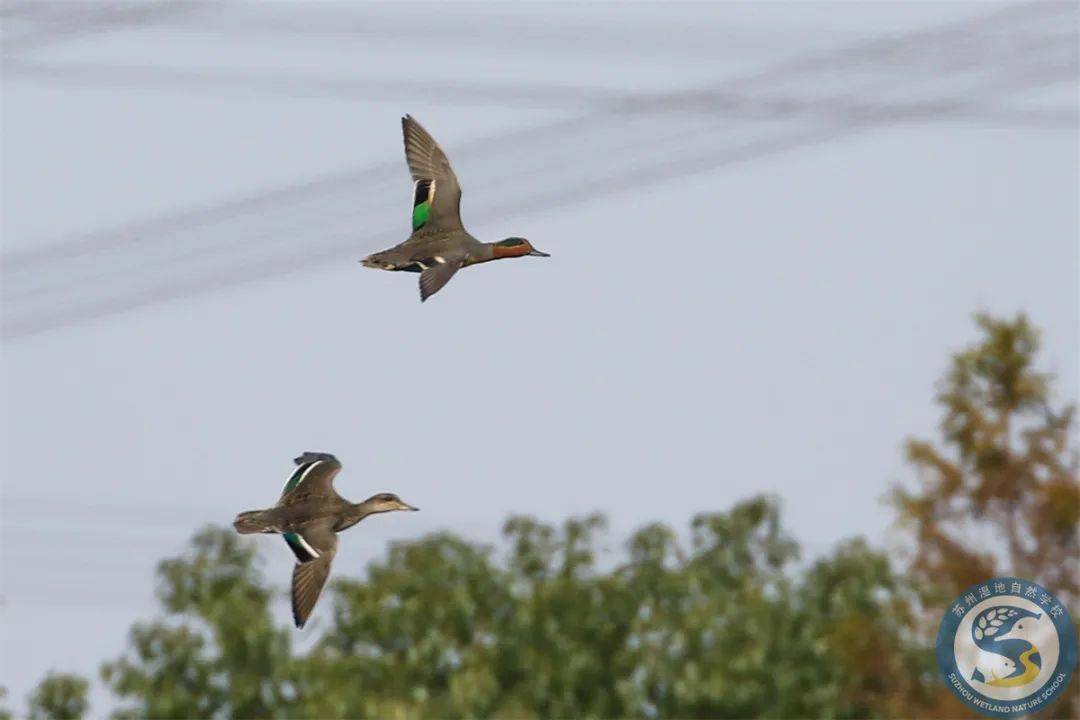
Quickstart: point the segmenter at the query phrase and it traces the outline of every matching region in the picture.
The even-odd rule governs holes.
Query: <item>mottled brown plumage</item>
[[[403,502],[395,494],[379,493],[361,503],[351,503],[338,495],[332,483],[342,465],[332,454],[306,452],[294,460],[297,467],[287,482],[277,505],[268,509],[240,513],[234,521],[234,527],[240,534],[261,533],[282,534],[297,560],[292,577],[292,610],[295,625],[301,629],[309,618],[328,576],[338,543],[337,533],[349,528],[371,514],[386,512],[418,509]]]

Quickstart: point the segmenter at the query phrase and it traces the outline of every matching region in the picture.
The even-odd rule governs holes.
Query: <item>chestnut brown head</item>
[[[493,244],[495,258],[519,257],[528,255],[542,257],[549,257],[550,255],[535,249],[527,239],[519,237],[510,237]]]

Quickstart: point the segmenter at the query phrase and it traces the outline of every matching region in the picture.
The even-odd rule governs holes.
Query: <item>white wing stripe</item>
[[[318,460],[305,467],[300,468],[289,477],[283,488],[283,494],[291,483],[297,472],[302,473],[294,486],[294,489],[302,484],[307,475],[316,467],[325,462],[322,460]]]
[[[312,547],[300,533],[295,533],[300,542],[309,553],[315,558],[320,557],[320,553]]]

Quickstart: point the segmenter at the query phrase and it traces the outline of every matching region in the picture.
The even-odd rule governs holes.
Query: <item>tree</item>
[[[943,605],[968,586],[998,574],[1012,574],[1042,583],[1075,608],[1080,554],[1077,529],[1080,513],[1077,451],[1071,436],[1075,408],[1071,404],[1055,408],[1051,400],[1052,377],[1035,369],[1039,335],[1022,314],[1010,321],[979,315],[975,317],[983,336],[980,342],[954,356],[949,370],[939,386],[938,401],[945,411],[940,445],[922,439],[907,442],[907,457],[919,473],[919,489],[896,488],[895,498],[902,522],[913,530],[917,543],[912,572],[935,608]]]
[[[372,563],[365,580],[339,580],[333,584],[333,621],[310,656],[301,693],[304,715],[324,717],[392,717],[485,715],[495,710],[498,667],[493,658],[496,623],[506,611],[508,596],[505,578],[490,560],[490,548],[439,532],[413,542],[394,544],[385,561]]]
[[[982,340],[956,356],[938,394],[945,411],[941,443],[911,441],[906,450],[922,484],[896,490],[894,501],[915,538],[913,563],[906,574],[862,539],[849,539],[800,570],[797,545],[783,527],[779,502],[773,497],[752,497],[725,511],[694,516],[684,543],[673,529],[654,522],[634,531],[617,557],[602,559],[604,517],[569,518],[557,526],[523,515],[507,519],[500,549],[444,532],[392,545],[387,556],[370,564],[364,578],[332,580],[310,626],[313,650],[295,655],[287,615],[275,615],[272,600],[286,593],[265,583],[253,542],[226,529],[208,528],[195,535],[188,553],[161,563],[156,574],[163,617],[133,626],[127,652],[103,666],[102,676],[123,704],[119,717],[318,717],[322,718],[529,717],[872,717],[965,715],[942,684],[933,658],[931,629],[948,601],[969,585],[1002,570],[1040,581],[1075,604],[1077,576],[1077,452],[1069,443],[1073,409],[1052,407],[1049,377],[1033,370],[1038,337],[1023,317],[1007,322],[979,316]],[[46,681],[34,707],[67,708],[62,684]],[[974,544],[989,529],[997,532],[1001,543]]]
[[[12,715],[10,711],[5,707],[0,706],[0,720],[11,720]],[[0,685],[0,700],[4,699],[7,694],[7,689]]]
[[[817,674],[801,683],[804,687],[817,688],[819,708],[832,709],[835,717],[873,717],[932,716],[939,698],[938,668],[919,629],[917,598],[904,577],[894,571],[887,556],[870,548],[862,538],[842,542],[833,554],[814,563],[800,589],[798,601],[805,619],[800,631],[817,654],[809,664]]]
[[[1039,334],[1023,314],[1009,321],[980,313],[975,320],[983,336],[976,344],[956,354],[939,386],[937,400],[944,410],[941,441],[910,440],[906,447],[908,459],[918,472],[918,488],[896,487],[893,498],[902,524],[913,532],[915,544],[910,573],[928,611],[928,623],[937,621],[944,606],[969,586],[997,575],[1013,575],[1038,582],[1052,590],[1077,617],[1078,573],[1080,569],[1078,455],[1073,433],[1074,405],[1054,406],[1051,375],[1036,370]],[[1075,696],[1058,710],[1074,717],[1078,706]],[[948,712],[955,715],[960,705],[949,696]]]
[[[800,574],[792,568],[798,549],[782,528],[778,502],[762,496],[738,504],[729,512],[700,514],[691,523],[690,548],[681,547],[672,529],[652,523],[632,535],[622,562],[604,570],[599,567],[603,517],[572,518],[556,527],[528,517],[511,517],[503,527],[507,546],[499,561],[493,549],[444,532],[392,546],[386,559],[371,563],[365,579],[337,579],[328,589],[320,635],[311,653],[293,657],[286,623],[275,624],[252,545],[226,529],[205,530],[194,538],[191,552],[160,564],[158,594],[167,614],[163,619],[134,626],[126,656],[104,665],[103,676],[117,695],[128,702],[118,716],[392,718],[509,716],[518,717],[722,717],[857,716],[911,713],[925,695],[920,664],[930,653],[912,645],[911,613],[885,558],[856,541]]]
[[[731,512],[696,515],[691,524],[691,550],[687,554],[664,527],[652,525],[630,539],[631,563],[621,571],[628,579],[632,597],[642,598],[633,608],[636,617],[629,643],[629,671],[622,690],[630,701],[627,710],[634,715],[713,717],[771,716],[797,714],[806,688],[788,685],[785,668],[808,656],[808,649],[793,629],[798,623],[792,598],[791,581],[784,572],[797,556],[797,548],[780,527],[779,507],[773,498],[756,498],[736,505]]]
[[[692,521],[692,549],[682,549],[670,529],[653,523],[629,538],[627,560],[605,573],[596,566],[603,521],[599,516],[570,519],[557,528],[527,517],[512,517],[503,528],[508,546],[504,565],[493,563],[491,550],[444,533],[393,547],[387,562],[372,564],[367,580],[337,582],[333,624],[312,656],[314,682],[304,686],[303,714],[324,717],[456,717],[479,716],[548,717],[678,716],[683,717],[908,714],[929,696],[928,648],[917,645],[910,609],[885,558],[858,542],[844,547],[802,578],[790,569],[798,549],[781,527],[779,505],[771,498],[754,498],[725,513],[702,514]],[[888,674],[910,671],[910,679],[898,684]]]
[[[927,707],[935,680],[929,669],[932,659],[913,622],[912,599],[885,556],[870,549],[863,540],[850,540],[800,574],[790,570],[798,548],[782,530],[778,504],[770,498],[757,498],[736,505],[730,513],[700,515],[693,521],[693,549],[687,557],[666,528],[654,525],[639,531],[630,541],[631,597],[643,597],[632,642],[637,660],[624,689],[635,701],[627,705],[628,714],[668,717],[855,717],[912,715]]]
[[[90,683],[85,679],[71,674],[50,673],[39,684],[30,697],[28,717],[32,720],[77,720],[83,717],[88,708],[87,694]]]
[[[207,717],[223,714],[232,717],[263,717],[288,714],[296,690],[289,631],[275,624],[270,614],[271,590],[267,588],[256,566],[256,548],[227,530],[208,528],[194,536],[191,553],[159,564],[157,596],[172,618],[135,625],[130,633],[131,649],[125,657],[103,664],[102,678],[120,698],[135,701],[116,714],[121,717]]]

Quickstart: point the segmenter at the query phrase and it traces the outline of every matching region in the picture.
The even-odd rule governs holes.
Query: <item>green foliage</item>
[[[571,518],[557,527],[522,515],[506,520],[500,551],[444,532],[396,544],[359,579],[332,580],[308,628],[314,646],[305,655],[293,654],[291,639],[297,637],[260,572],[254,543],[225,529],[206,528],[193,539],[189,552],[158,567],[158,594],[165,616],[132,627],[128,652],[103,666],[102,677],[123,704],[117,717],[317,717],[321,718],[610,717],[872,717],[970,715],[943,687],[934,665],[931,634],[944,604],[962,588],[995,574],[1002,557],[1012,572],[1041,581],[1067,600],[1076,596],[1078,495],[1076,448],[1071,444],[1072,408],[1052,408],[1049,377],[1034,370],[1038,336],[1023,316],[1008,322],[980,316],[981,342],[956,355],[937,396],[944,409],[941,444],[912,440],[907,455],[919,472],[920,488],[897,488],[895,502],[915,541],[911,573],[900,576],[888,557],[856,538],[839,544],[831,553],[799,569],[797,545],[783,529],[778,501],[769,497],[750,498],[726,512],[699,514],[683,535],[661,524],[648,524],[630,535],[622,552],[604,556],[602,516]],[[38,689],[31,706],[35,717],[77,717],[85,711],[85,682],[53,675]],[[980,525],[983,535],[1003,538],[998,546],[980,546],[970,539]],[[1072,717],[1076,707],[1064,703],[1055,710]]]
[[[289,630],[276,624],[270,613],[271,592],[257,570],[255,548],[227,530],[207,528],[195,536],[189,554],[162,562],[158,569],[158,598],[170,616],[167,620],[137,624],[130,633],[130,650],[124,657],[102,665],[102,678],[120,698],[135,701],[116,714],[125,717],[267,717],[287,714],[294,691],[292,685],[294,672]]]
[[[0,720],[11,720],[12,716],[11,712],[5,707],[0,706]],[[7,692],[6,688],[0,685],[0,700],[6,699]]]
[[[917,630],[916,602],[904,579],[894,573],[886,556],[872,549],[861,539],[843,542],[831,556],[817,561],[810,570],[799,593],[799,602],[806,624],[799,630],[820,657],[805,664],[817,670],[816,680],[807,684],[818,689],[821,706],[835,708],[837,717],[909,716],[921,708],[925,710],[936,699],[937,666]]]
[[[89,685],[87,680],[74,675],[55,673],[50,673],[39,684],[30,697],[28,717],[32,720],[76,720],[83,717],[88,708],[87,693]]]
[[[497,560],[493,549],[444,532],[392,546],[386,559],[371,565],[366,579],[334,581],[321,607],[323,631],[308,655],[291,656],[288,627],[270,617],[270,593],[256,570],[253,547],[225,529],[202,531],[186,556],[160,564],[158,593],[169,617],[133,628],[129,653],[104,667],[103,675],[117,695],[132,702],[118,715],[165,717],[250,717],[391,718],[507,716],[516,717],[699,717],[882,716],[914,712],[924,695],[926,648],[914,645],[909,604],[886,559],[859,542],[846,544],[802,574],[792,568],[798,548],[782,529],[777,501],[762,496],[736,505],[730,512],[697,515],[690,526],[690,549],[682,548],[674,531],[656,524],[643,527],[628,540],[623,563],[601,569],[603,517],[572,518],[557,528],[529,517],[512,517],[505,523],[506,554]]]
[[[454,716],[462,713],[458,708],[483,708],[488,697],[484,689],[492,684],[492,619],[506,610],[507,592],[490,560],[489,551],[448,534],[436,534],[414,542],[392,546],[387,562],[371,565],[367,582],[338,581],[333,623],[310,657],[322,672],[309,675],[312,679],[303,690],[311,714],[327,717],[374,716],[403,716],[414,710],[432,716]],[[338,684],[338,679],[348,677],[354,682]]]

